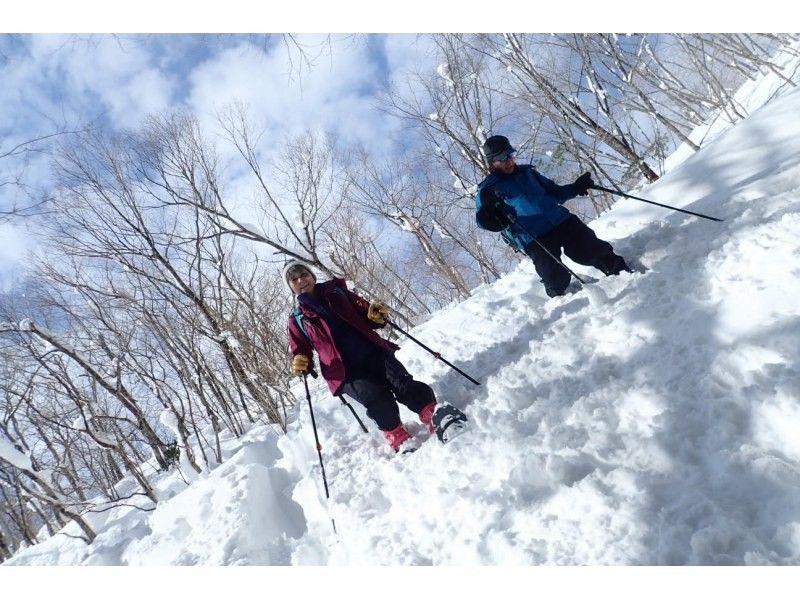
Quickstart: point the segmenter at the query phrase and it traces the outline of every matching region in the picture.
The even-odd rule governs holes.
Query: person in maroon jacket
[[[309,266],[299,261],[291,261],[284,268],[284,279],[296,298],[298,307],[288,320],[293,375],[307,375],[311,369],[313,350],[318,354],[321,373],[334,396],[347,394],[363,405],[368,415],[384,434],[392,448],[397,452],[411,437],[400,418],[398,402],[417,414],[430,431],[434,433],[433,414],[437,405],[435,394],[428,384],[415,380],[393,354],[400,348],[374,332],[385,325],[389,310],[383,303],[371,303],[348,289],[344,280],[336,278],[318,284]]]

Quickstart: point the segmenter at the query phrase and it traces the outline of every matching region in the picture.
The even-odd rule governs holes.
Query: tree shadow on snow
[[[765,396],[751,397],[747,391],[763,393],[773,379],[797,395],[800,319],[785,320],[751,338],[738,338],[733,345],[722,341],[717,333],[722,325],[709,296],[714,271],[708,271],[706,259],[711,250],[723,251],[725,243],[762,221],[758,204],[731,201],[722,216],[728,220],[725,227],[678,213],[663,218],[667,225],[653,234],[650,227],[620,246],[642,246],[650,255],[664,255],[649,266],[651,270],[622,291],[616,299],[641,297],[641,303],[624,314],[625,319],[651,329],[657,337],[620,366],[631,389],[643,384],[659,397],[665,409],[653,420],[658,424],[653,438],[670,460],[664,471],[641,469],[634,472],[646,497],[638,517],[650,527],[641,542],[641,550],[631,564],[699,564],[800,563],[800,546],[793,537],[793,524],[800,519],[800,464],[797,457],[764,446],[752,414],[764,404]],[[695,166],[680,171],[690,184],[698,176],[716,190],[712,195],[692,203],[689,209],[714,211],[716,195],[732,195],[736,187],[725,184],[734,174]],[[769,348],[782,356],[783,363],[756,366],[749,387],[738,386],[739,352],[748,347]],[[756,176],[773,173],[775,164],[798,166],[800,159],[792,148],[777,147]],[[794,205],[769,213],[769,221],[776,221],[785,213],[799,211]],[[697,227],[703,227],[709,251],[697,246]],[[583,374],[594,378],[591,368]],[[739,216],[738,211],[748,209],[747,214]],[[601,362],[594,367],[608,367]],[[780,285],[779,278],[770,283]]]

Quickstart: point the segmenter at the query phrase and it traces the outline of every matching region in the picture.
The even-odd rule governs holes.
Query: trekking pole
[[[345,397],[339,396],[341,401],[350,411],[360,426],[364,433],[369,433],[367,429],[362,421],[356,413],[352,406],[343,398]]]
[[[587,283],[582,279],[565,264],[548,250],[538,239],[534,239],[534,242],[550,257],[557,263],[562,266],[565,270],[579,281],[582,285],[586,286]]]
[[[718,218],[667,205],[656,202],[631,195],[622,192],[596,185],[591,185],[590,188],[595,190],[602,191],[628,198],[644,202],[666,208],[703,218],[719,222],[723,222],[723,220]]]
[[[574,272],[543,245],[538,239],[534,239],[534,242],[551,258],[568,272],[572,276],[576,278],[584,287],[588,288],[587,283]],[[514,221],[506,220],[507,224],[512,224]],[[507,214],[503,216],[507,218]]]
[[[391,321],[387,319],[387,323],[393,328],[407,337],[421,347],[446,364],[476,385],[480,385],[480,383],[468,375],[460,369],[442,357],[439,353],[434,351],[395,324]]]
[[[364,433],[369,433],[368,430],[351,405],[345,400],[343,396],[340,396],[341,403],[348,408],[360,426]],[[308,372],[313,378],[317,379],[317,373],[312,369]]]
[[[598,287],[593,285],[589,285],[574,272],[565,264],[548,250],[538,239],[534,239],[534,242],[549,256],[557,263],[563,267],[567,272],[578,280],[589,296],[589,299],[596,305],[604,305],[608,300],[608,298],[604,291]]]
[[[587,291],[591,299],[592,297],[597,305],[607,301],[607,297],[601,289],[587,285],[587,283],[574,272],[565,264],[544,246],[538,239],[534,239],[534,241],[544,252],[558,264],[566,270],[569,274],[577,279]],[[513,224],[513,219],[509,219],[507,214],[502,214],[507,226]]]
[[[307,380],[307,374],[303,374],[303,378],[307,400],[309,407],[314,434],[316,446],[319,458],[326,497],[327,500],[330,501],[329,491],[322,456],[314,414],[310,393]],[[333,527],[334,533],[338,535],[333,517],[331,515],[331,522]]]

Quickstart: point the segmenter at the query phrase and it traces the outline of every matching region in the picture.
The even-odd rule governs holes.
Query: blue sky
[[[256,124],[265,127],[265,138],[273,141],[277,152],[284,138],[310,131],[333,134],[346,143],[362,143],[376,152],[388,153],[404,131],[401,124],[376,109],[376,98],[399,73],[433,59],[417,35],[299,35],[295,38],[314,61],[310,66],[301,59],[298,49],[278,36],[218,34],[126,35],[25,34],[0,36],[0,78],[4,83],[0,90],[0,148],[61,130],[75,130],[90,124],[112,130],[136,128],[148,114],[171,110],[189,110],[197,115],[204,130],[213,136],[216,129],[215,114],[235,102],[246,103]],[[19,223],[0,224],[0,233],[4,241],[0,250],[0,290],[8,290],[33,241]],[[25,165],[25,180],[39,189],[45,188],[49,173],[46,154],[31,154]],[[8,207],[19,194],[14,186],[0,187],[0,202]],[[21,169],[21,161],[4,160],[3,174]]]

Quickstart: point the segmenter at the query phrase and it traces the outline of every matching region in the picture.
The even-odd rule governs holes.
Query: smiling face
[[[287,282],[295,295],[312,292],[315,284],[315,279],[312,273],[307,268],[300,266],[296,266],[287,273]]]

